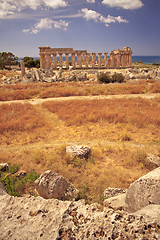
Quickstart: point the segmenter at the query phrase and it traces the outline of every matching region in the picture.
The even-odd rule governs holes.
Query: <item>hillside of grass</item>
[[[55,101],[51,101],[40,104],[33,105],[29,103],[20,103],[4,104],[0,105],[0,152],[0,162],[8,162],[12,164],[16,164],[28,173],[35,172],[39,174],[49,169],[62,175],[76,187],[81,191],[81,195],[89,202],[103,200],[103,191],[108,187],[117,187],[126,188],[134,181],[138,178],[156,167],[147,161],[147,154],[151,154],[160,155],[160,98],[144,99],[140,98],[129,99],[123,98],[119,99],[89,100]],[[64,148],[69,145],[88,145],[92,148],[91,156],[87,161],[83,159],[71,159],[66,153]]]

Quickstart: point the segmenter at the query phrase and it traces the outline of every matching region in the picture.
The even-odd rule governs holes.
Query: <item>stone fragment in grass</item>
[[[70,156],[76,158],[76,157],[88,159],[91,153],[91,148],[87,146],[80,146],[76,145],[74,146],[67,146],[66,148],[66,152],[69,153]]]

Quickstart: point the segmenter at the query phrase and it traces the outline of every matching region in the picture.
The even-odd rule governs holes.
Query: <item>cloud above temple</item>
[[[39,21],[39,22],[35,24],[33,28],[29,29],[23,29],[22,32],[27,33],[37,34],[38,33],[42,30],[46,30],[51,29],[53,28],[62,30],[66,31],[69,25],[70,24],[66,21],[61,20],[57,21],[51,19],[45,18],[44,18]]]
[[[95,0],[87,0],[88,3],[95,3]]]
[[[99,13],[95,11],[87,9],[88,8],[85,8],[81,10],[81,13],[84,18],[88,21],[89,20],[94,20],[96,22],[104,23],[106,27],[109,27],[109,24],[118,22],[119,23],[128,23],[128,21],[121,16],[116,17],[109,15],[106,17],[105,17]]]
[[[0,3],[0,18],[2,19],[6,17],[7,16],[12,15],[18,12],[20,12],[25,9],[29,9],[36,10],[39,8],[44,8],[44,11],[47,8],[58,9],[56,8],[64,7],[68,6],[68,2],[64,0],[27,0],[1,0]]]
[[[110,7],[118,7],[123,8],[127,10],[132,10],[140,8],[144,5],[143,4],[141,0],[103,0],[102,3],[102,4],[107,5]]]

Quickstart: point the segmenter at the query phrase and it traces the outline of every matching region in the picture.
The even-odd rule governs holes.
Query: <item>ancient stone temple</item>
[[[73,48],[51,48],[47,46],[45,47],[39,47],[40,51],[40,66],[42,69],[51,67],[54,69],[58,69],[56,68],[60,67],[68,69],[70,64],[74,69],[79,68],[123,68],[130,67],[132,62],[132,52],[130,47],[125,47],[121,50],[117,49],[112,51],[109,57],[107,52],[103,53],[104,58],[103,56],[102,58],[102,53],[98,53],[98,61],[97,58],[97,54],[93,52],[89,53],[85,50],[73,50]]]

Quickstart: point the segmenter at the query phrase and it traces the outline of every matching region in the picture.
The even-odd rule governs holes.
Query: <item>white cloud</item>
[[[87,0],[88,3],[95,3],[95,0]]]
[[[61,7],[64,7],[68,5],[68,3],[66,1],[62,0],[44,0],[45,5],[48,7],[50,7],[54,9]]]
[[[20,12],[21,11],[24,9],[29,8],[33,10],[37,10],[38,7],[42,7],[43,8],[48,7],[54,9],[61,7],[64,7],[68,5],[67,1],[65,0],[0,0],[0,18],[3,18],[9,15],[14,14],[18,11]]]
[[[87,10],[89,9],[85,8],[81,10],[82,16],[87,20],[93,20],[98,21],[99,18],[101,14],[97,12],[92,10]]]
[[[116,17],[109,15],[106,17],[105,17],[99,13],[95,11],[91,10],[89,10],[86,8],[85,8],[81,10],[81,13],[83,17],[87,20],[94,20],[95,22],[99,22],[98,21],[105,24],[106,27],[108,27],[110,23],[117,23],[115,22],[122,23],[127,23],[129,22],[125,19],[122,19],[124,18],[120,16]]]
[[[23,29],[22,32],[27,33],[29,33],[36,34],[42,30],[52,29],[54,27],[56,29],[64,30],[65,31],[69,25],[69,23],[65,21],[61,20],[57,21],[51,19],[45,18],[44,18],[39,21],[39,22],[35,24],[33,28],[29,29]]]
[[[61,20],[59,21],[54,21],[54,28],[58,29],[67,30],[67,29],[69,25],[69,23],[65,21]]]
[[[103,0],[102,3],[110,6],[111,7],[120,7],[125,9],[128,10],[128,9],[131,10],[135,9],[140,8],[144,5],[143,4],[141,0]]]

